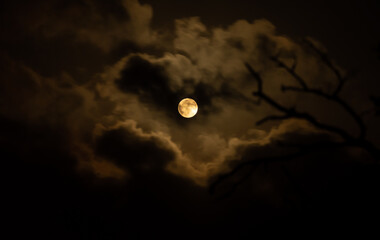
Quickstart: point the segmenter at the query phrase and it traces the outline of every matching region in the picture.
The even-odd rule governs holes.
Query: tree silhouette
[[[264,81],[260,73],[253,68],[249,63],[245,63],[246,68],[257,83],[257,91],[251,93],[258,98],[257,104],[265,102],[278,112],[277,114],[269,115],[256,122],[256,125],[260,125],[270,121],[276,121],[290,119],[300,119],[306,121],[318,129],[340,137],[341,141],[337,142],[330,142],[332,141],[314,143],[309,145],[292,145],[285,143],[280,143],[285,146],[298,148],[297,150],[285,155],[272,156],[259,158],[238,163],[228,172],[218,175],[210,184],[210,193],[215,193],[217,187],[223,183],[230,181],[232,182],[230,188],[221,198],[231,195],[240,184],[252,174],[257,167],[263,164],[288,161],[323,149],[337,149],[345,147],[357,147],[365,150],[377,163],[380,159],[380,149],[366,139],[368,129],[362,118],[364,114],[357,113],[350,104],[341,97],[340,94],[346,83],[350,75],[343,75],[339,69],[332,62],[327,54],[319,49],[314,43],[306,39],[304,41],[305,45],[313,51],[319,59],[334,75],[337,82],[336,88],[330,93],[324,91],[320,89],[309,86],[305,80],[296,71],[297,62],[295,58],[293,65],[289,66],[280,60],[279,56],[270,56],[270,59],[280,68],[284,69],[297,82],[297,86],[283,85],[281,87],[282,92],[295,92],[313,95],[324,99],[336,104],[348,114],[352,118],[359,129],[359,134],[355,136],[345,129],[328,123],[321,122],[317,117],[309,113],[300,111],[293,107],[288,107],[283,105],[264,91],[263,88]],[[376,109],[370,112],[378,116],[379,98],[371,95],[370,99],[373,103]],[[236,176],[239,176],[237,180],[233,181]]]

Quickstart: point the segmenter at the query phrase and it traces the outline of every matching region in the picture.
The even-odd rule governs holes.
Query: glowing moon
[[[196,102],[192,99],[190,98],[186,98],[182,100],[181,100],[179,104],[178,105],[178,111],[182,117],[183,116],[185,118],[191,118],[195,116],[198,110],[198,106]]]

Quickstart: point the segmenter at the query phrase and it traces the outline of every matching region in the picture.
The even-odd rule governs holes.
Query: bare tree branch
[[[332,63],[327,54],[324,53],[319,49],[310,41],[306,39],[304,41],[313,51],[317,53],[322,61],[335,75],[338,81],[338,84],[334,92],[333,93],[334,96],[338,95],[342,89],[347,79],[347,78],[342,76],[342,75],[336,66]]]
[[[269,116],[268,116],[256,122],[256,125],[260,125],[265,123],[269,121],[280,120],[288,119],[290,117],[286,115],[271,115]]]
[[[281,90],[285,92],[288,91],[302,92],[307,93],[311,93],[325,98],[330,100],[333,99],[333,96],[329,95],[318,89],[305,89],[297,87],[283,85],[281,88]]]
[[[336,95],[331,95],[324,92],[318,89],[311,89],[313,88],[304,89],[296,87],[288,86],[282,86],[282,91],[292,91],[299,92],[310,93],[334,102],[341,106],[354,120],[358,126],[360,130],[360,133],[359,138],[365,138],[367,130],[367,129],[360,115],[355,112],[352,107],[338,96]]]
[[[282,118],[285,119],[294,118],[301,119],[305,120],[312,124],[316,127],[323,130],[329,131],[333,133],[337,134],[343,138],[349,140],[354,138],[348,134],[345,130],[331,125],[320,123],[316,118],[309,114],[296,111],[294,108],[286,108],[270,97],[262,91],[263,81],[261,77],[250,65],[246,63],[247,68],[248,68],[252,75],[258,82],[258,86],[260,86],[259,91],[252,94],[255,96],[257,96],[270,105],[280,111],[284,113],[287,118]],[[267,121],[272,119],[268,119]]]
[[[281,68],[285,69],[298,83],[301,87],[289,86],[282,86],[282,92],[290,91],[311,94],[333,102],[337,104],[349,114],[359,127],[360,133],[358,137],[354,137],[345,129],[318,121],[317,118],[308,113],[298,111],[293,107],[287,107],[281,104],[263,91],[263,80],[260,74],[249,64],[244,63],[248,70],[257,82],[257,90],[253,95],[270,105],[283,115],[270,115],[256,122],[257,125],[272,121],[290,119],[302,119],[308,122],[317,128],[321,130],[336,134],[341,137],[341,142],[325,142],[308,145],[278,145],[284,147],[296,150],[286,155],[267,157],[242,162],[233,167],[231,171],[221,175],[210,185],[210,192],[214,194],[216,187],[225,181],[235,176],[248,166],[252,166],[248,173],[232,184],[231,188],[222,197],[226,197],[236,190],[237,186],[247,179],[260,164],[284,161],[288,161],[319,150],[329,148],[336,149],[344,147],[358,147],[367,151],[376,161],[380,160],[380,149],[365,139],[367,129],[360,115],[356,113],[350,105],[338,96],[346,81],[346,77],[342,77],[340,72],[329,59],[326,54],[320,51],[314,44],[309,41],[305,41],[320,57],[322,62],[333,71],[338,81],[338,85],[334,92],[330,94],[318,89],[308,87],[305,80],[297,74],[295,70],[297,61],[295,60],[291,68],[281,61],[280,61],[278,55],[270,58]]]
[[[252,76],[257,80],[258,84],[258,92],[262,92],[262,80],[260,75],[247,63],[245,63],[245,65]]]
[[[294,56],[294,60],[292,65],[291,70],[295,72],[297,64],[297,58],[298,57]]]
[[[288,109],[280,104],[278,103],[270,97],[262,92],[256,92],[252,95],[259,97],[270,105],[278,110],[286,113],[287,112],[292,110]]]
[[[280,67],[284,69],[292,76],[293,76],[296,81],[301,85],[303,89],[308,89],[306,82],[295,72],[296,62],[295,62],[291,68],[290,68],[281,61],[276,57],[272,56],[274,57],[270,57],[272,61],[274,61]]]

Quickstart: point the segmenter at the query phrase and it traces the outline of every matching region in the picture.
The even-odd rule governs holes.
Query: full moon
[[[183,116],[185,118],[191,118],[195,116],[198,110],[198,106],[196,102],[192,99],[190,98],[186,98],[182,100],[181,100],[178,105],[178,111],[182,117]]]

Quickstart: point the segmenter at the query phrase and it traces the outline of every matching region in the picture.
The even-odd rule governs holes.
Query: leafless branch
[[[287,117],[282,119],[288,119],[293,118],[302,119],[307,121],[312,124],[316,127],[323,130],[329,131],[333,133],[337,134],[343,138],[351,140],[353,137],[349,134],[343,129],[330,125],[319,122],[316,118],[309,114],[296,111],[294,108],[288,108],[282,105],[266,94],[262,91],[263,81],[259,73],[256,72],[250,65],[246,63],[247,68],[251,73],[253,77],[257,80],[259,86],[258,91],[253,93],[253,95],[259,97],[264,101],[279,111],[283,112]],[[271,120],[270,118],[265,121]]]
[[[274,57],[271,57],[271,60],[275,62],[278,66],[286,70],[300,85],[303,89],[307,89],[308,88],[306,82],[295,72],[296,62],[296,60],[294,63],[292,67],[291,68],[289,67],[281,61],[276,57],[272,56]]]
[[[286,115],[272,115],[270,116],[264,117],[264,118],[256,122],[256,125],[260,125],[265,123],[269,121],[280,120],[288,119],[290,117]]]
[[[334,66],[334,65],[328,56],[328,55],[323,52],[319,49],[310,41],[306,39],[303,41],[316,53],[317,53],[322,61],[335,75],[338,81],[338,84],[334,92],[333,93],[334,96],[337,96],[340,92],[342,89],[344,85],[347,80],[347,77],[343,77],[342,75],[336,66]]]
[[[245,63],[245,65],[252,76],[257,80],[258,84],[258,92],[262,92],[262,81],[261,77],[258,72],[257,72],[247,63]]]
[[[297,81],[300,86],[282,86],[281,90],[284,92],[290,91],[311,94],[325,99],[335,103],[347,112],[356,123],[360,129],[360,133],[358,137],[352,136],[348,131],[343,128],[320,122],[317,118],[310,114],[305,112],[301,112],[292,107],[287,107],[281,104],[263,91],[263,80],[260,74],[249,64],[244,63],[250,73],[257,82],[257,90],[253,95],[283,114],[267,116],[255,123],[258,125],[271,121],[290,119],[302,119],[308,122],[317,128],[337,135],[341,137],[341,142],[328,142],[313,144],[304,146],[298,145],[285,147],[296,150],[286,155],[256,159],[239,163],[231,171],[221,175],[210,185],[210,192],[214,193],[217,186],[239,173],[248,166],[252,166],[251,170],[232,185],[231,189],[223,196],[227,196],[236,189],[238,185],[242,183],[260,164],[277,162],[282,161],[288,161],[321,149],[331,148],[336,149],[343,147],[358,147],[363,149],[373,156],[376,161],[380,160],[380,150],[370,142],[365,139],[367,129],[360,115],[356,113],[352,107],[345,101],[339,97],[339,93],[343,87],[347,77],[343,77],[340,72],[329,59],[327,55],[321,51],[311,42],[307,40],[307,44],[320,56],[322,62],[333,71],[338,81],[338,86],[332,94],[323,91],[319,89],[309,87],[304,79],[296,73],[295,69],[297,64],[296,59],[291,67],[289,67],[279,59],[279,56],[270,57],[279,67],[284,69]]]
[[[354,111],[354,109],[346,102],[337,95],[331,95],[324,92],[322,90],[309,88],[308,89],[304,89],[296,87],[288,86],[282,86],[282,91],[291,91],[307,93],[313,94],[317,96],[321,97],[334,102],[341,106],[354,120],[358,126],[360,130],[359,138],[365,138],[367,130],[367,129],[360,115]]]
[[[291,70],[294,71],[296,70],[297,62],[297,58],[298,57],[294,56],[294,60],[292,65]]]

